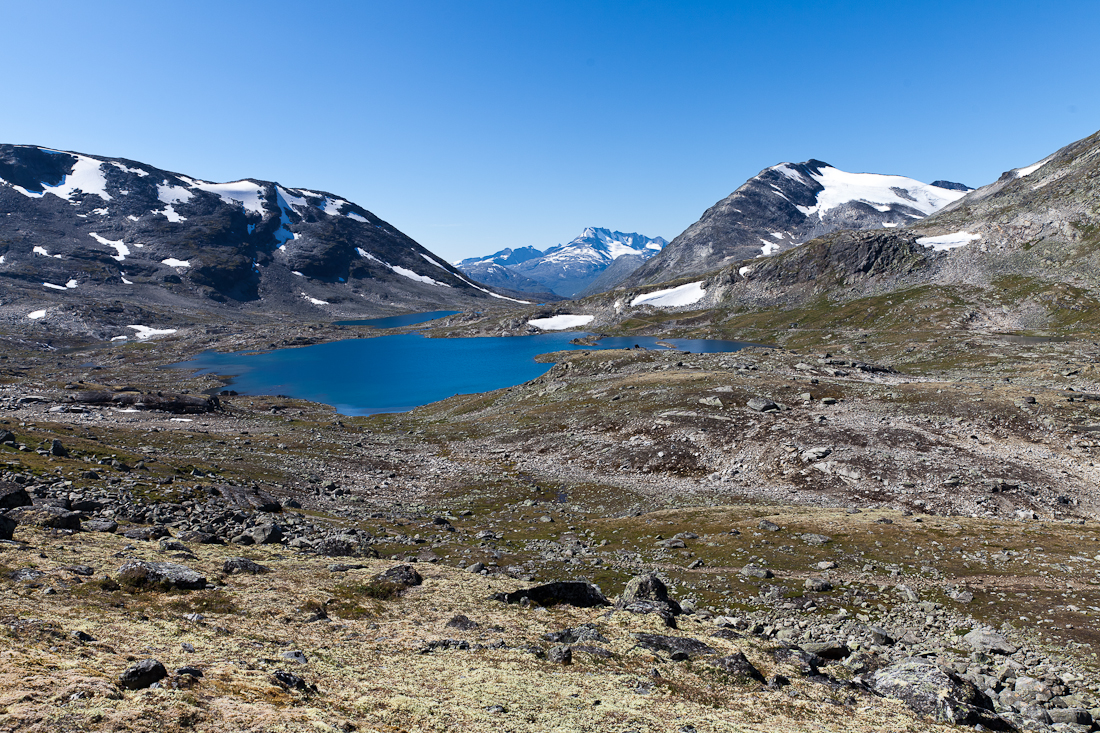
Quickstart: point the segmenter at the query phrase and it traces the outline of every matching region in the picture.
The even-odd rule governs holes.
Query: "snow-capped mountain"
[[[87,303],[103,299],[128,299],[180,308],[188,301],[325,315],[377,311],[406,304],[411,307],[452,304],[464,299],[497,297],[369,211],[332,193],[286,187],[273,182],[250,179],[216,184],[133,161],[27,146],[0,145],[0,282],[9,294],[18,290],[28,297]]]
[[[459,263],[460,269],[481,282],[534,293],[533,287],[518,288],[514,285],[504,285],[503,281],[483,279],[501,275],[492,266],[505,268],[538,284],[540,290],[548,290],[562,297],[573,297],[590,286],[614,263],[621,279],[643,262],[654,256],[668,243],[661,237],[650,238],[636,233],[626,233],[600,228],[588,227],[572,241],[554,246],[542,253],[535,249],[505,250],[484,258],[473,258]]]
[[[633,272],[626,281],[634,285],[662,282],[691,274],[709,271],[735,261],[777,253],[829,232],[844,229],[865,229],[901,227],[923,218],[965,195],[969,187],[945,181],[930,185],[903,176],[845,172],[815,159],[800,164],[784,163],[766,169],[706,211],[701,219],[678,236],[659,254]]]

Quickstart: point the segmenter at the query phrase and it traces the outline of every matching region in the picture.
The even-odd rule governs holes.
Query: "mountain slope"
[[[815,159],[799,164],[783,163],[766,169],[706,211],[700,219],[677,237],[658,255],[639,268],[625,281],[631,285],[657,283],[688,275],[706,272],[735,261],[781,252],[817,236],[841,229],[892,228],[911,224],[963,196],[964,185],[937,182],[950,188],[930,185],[900,176],[847,173]]]
[[[327,192],[288,188],[272,182],[247,179],[229,183],[211,183],[132,161],[26,146],[0,145],[0,280],[7,294],[18,292],[31,299],[73,301],[119,300],[164,305],[173,309],[208,308],[216,304],[254,311],[302,313],[320,317],[464,303],[489,299],[493,294],[471,283],[466,276],[366,209]]]
[[[572,297],[587,288],[614,263],[624,256],[635,258],[626,262],[642,262],[657,254],[668,242],[660,237],[651,238],[637,233],[626,233],[600,228],[589,227],[572,241],[551,248],[541,255],[507,266],[512,270],[541,284],[562,297]]]

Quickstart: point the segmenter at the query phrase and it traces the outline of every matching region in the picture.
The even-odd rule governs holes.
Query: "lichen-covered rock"
[[[679,661],[688,659],[696,656],[716,654],[717,650],[704,642],[692,638],[643,633],[633,633],[633,637],[637,640],[638,645],[652,651],[662,651],[668,653],[673,660]]]
[[[178,563],[166,562],[130,561],[119,568],[119,581],[131,586],[170,589],[194,590],[206,588],[206,578],[190,568]]]
[[[400,565],[391,568],[380,574],[376,577],[380,580],[407,587],[422,585],[423,580],[422,576],[410,565]]]
[[[25,488],[18,484],[10,482],[0,482],[0,511],[17,508],[23,506],[31,506],[33,502]]]
[[[740,681],[766,682],[764,676],[745,656],[742,652],[735,652],[711,662],[712,665]]]
[[[971,631],[962,637],[976,652],[1003,654],[1007,655],[1017,652],[1017,647],[1011,643],[1003,636],[987,629],[978,628]]]
[[[230,575],[237,574],[250,574],[254,575],[268,573],[270,569],[249,559],[240,557],[226,559],[223,565],[223,572]]]
[[[58,506],[45,506],[21,506],[8,511],[7,516],[21,525],[29,525],[48,529],[81,530],[81,515]]]
[[[970,682],[949,671],[927,660],[919,658],[910,658],[873,673],[868,682],[869,686],[880,695],[901,700],[916,712],[929,716],[938,722],[960,725],[988,724],[994,716],[991,701]]]

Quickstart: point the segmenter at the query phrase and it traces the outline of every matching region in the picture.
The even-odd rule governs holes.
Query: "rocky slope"
[[[507,249],[484,258],[471,258],[458,263],[459,268],[481,283],[529,292],[548,289],[559,296],[569,298],[590,292],[601,292],[619,283],[642,263],[657,254],[668,242],[660,237],[651,238],[635,233],[626,233],[590,227],[572,241],[552,247],[544,252],[528,247],[513,251]],[[602,290],[592,290],[598,279]],[[538,285],[527,285],[527,281]]]
[[[943,181],[933,186],[900,176],[847,173],[815,159],[799,164],[783,163],[766,169],[706,211],[701,219],[678,236],[657,256],[637,269],[625,282],[629,285],[654,284],[709,271],[735,261],[782,252],[813,238],[837,230],[903,227],[932,213],[962,196],[967,187]]]
[[[228,183],[211,183],[137,162],[28,146],[0,145],[0,277],[5,305],[18,301],[27,313],[54,303],[86,308],[88,304],[119,302],[177,313],[234,309],[250,313],[307,314],[311,316],[369,314],[488,301],[495,295],[470,282],[466,276],[367,210],[330,193],[285,187],[276,183],[249,179]]]

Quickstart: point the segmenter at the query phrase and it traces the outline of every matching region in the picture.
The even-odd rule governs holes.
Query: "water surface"
[[[401,412],[459,394],[481,393],[519,384],[545,374],[553,364],[535,362],[536,355],[565,350],[620,348],[651,344],[661,341],[692,346],[706,353],[737,350],[753,344],[730,341],[709,341],[653,338],[603,339],[595,346],[577,346],[569,342],[581,334],[574,332],[558,332],[521,337],[427,338],[420,334],[403,334],[364,339],[353,339],[266,352],[203,353],[191,361],[171,365],[232,378],[226,387],[244,395],[282,394],[331,405],[344,415],[364,415],[387,412]]]

